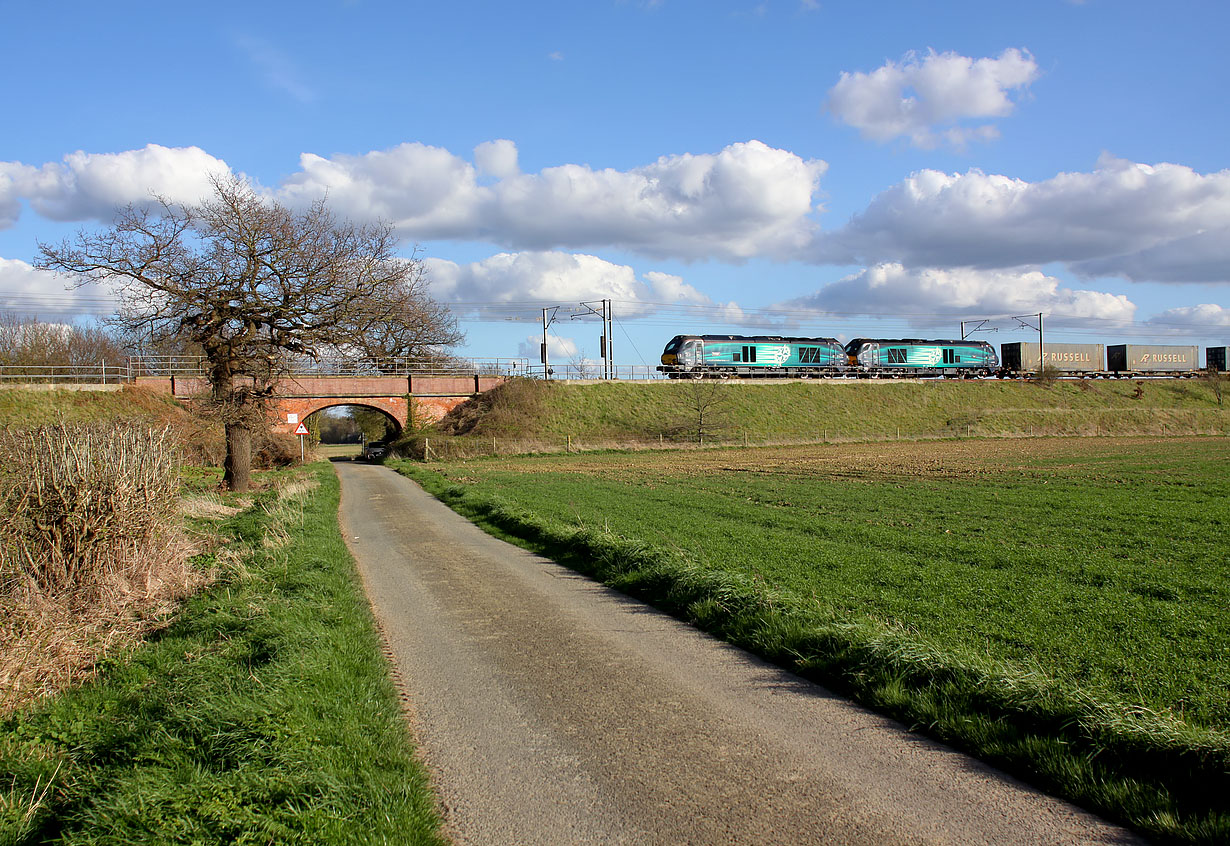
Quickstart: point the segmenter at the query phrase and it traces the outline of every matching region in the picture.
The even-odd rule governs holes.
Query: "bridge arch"
[[[389,396],[385,397],[362,396],[350,397],[283,397],[275,400],[274,405],[278,414],[279,421],[274,428],[290,432],[294,431],[298,423],[304,422],[312,414],[334,407],[356,406],[370,408],[380,412],[393,422],[395,430],[399,432],[407,425],[409,405],[406,397]],[[290,423],[293,418],[297,423]]]
[[[388,430],[391,430],[391,436],[395,437],[400,434],[405,425],[405,421],[399,419],[378,403],[369,399],[363,402],[342,402],[332,401],[321,405],[299,419],[305,421],[314,415],[322,413],[332,408],[347,408],[351,407],[367,409],[377,411],[388,424]]]

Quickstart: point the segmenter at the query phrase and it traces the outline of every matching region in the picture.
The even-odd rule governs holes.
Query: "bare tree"
[[[446,358],[446,348],[463,342],[465,337],[448,307],[436,302],[427,293],[428,279],[422,262],[418,260],[416,255],[408,261],[405,274],[397,290],[387,291],[381,298],[369,298],[349,314],[340,316],[340,327],[349,340],[346,345],[367,358],[383,359],[400,357],[424,361],[437,361]]]
[[[322,199],[301,213],[260,197],[250,185],[237,177],[214,177],[214,196],[194,207],[162,201],[152,210],[128,207],[120,211],[113,226],[100,233],[79,232],[74,241],[58,245],[40,244],[39,267],[75,274],[82,280],[111,284],[121,301],[115,324],[154,345],[176,340],[200,348],[206,361],[212,405],[226,430],[225,485],[238,492],[250,485],[252,431],[269,423],[266,402],[289,357],[316,357],[322,350],[341,348],[368,350],[378,338],[382,355],[401,356],[421,354],[434,343],[447,344],[459,341],[455,319],[427,296],[421,260],[396,257],[397,240],[389,224],[360,225],[336,219]]]
[[[1218,371],[1215,366],[1209,366],[1202,375],[1202,378],[1210,388],[1219,407],[1223,406],[1223,396],[1226,382],[1229,377]]]
[[[712,437],[729,426],[729,386],[720,381],[695,379],[676,385],[674,403],[677,421],[677,430],[686,433],[688,437],[703,445],[706,437]]]

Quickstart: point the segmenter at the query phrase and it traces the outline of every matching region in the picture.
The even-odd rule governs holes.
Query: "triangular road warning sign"
[[[294,433],[294,434],[299,435],[308,435],[308,430],[304,424],[300,423]]]

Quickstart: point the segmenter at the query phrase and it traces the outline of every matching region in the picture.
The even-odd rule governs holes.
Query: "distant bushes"
[[[0,314],[0,364],[6,368],[29,367],[35,375],[40,367],[96,367],[105,362],[119,367],[129,354],[127,347],[121,339],[101,328],[49,322],[5,312]]]
[[[74,426],[63,424],[25,430],[6,430],[0,433],[0,586],[5,594],[24,588],[41,594],[99,586],[108,574],[141,561],[143,548],[172,523],[179,484],[177,448],[169,430],[130,425]]]

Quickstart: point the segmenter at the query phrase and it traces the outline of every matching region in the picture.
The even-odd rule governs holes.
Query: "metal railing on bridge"
[[[109,384],[116,385],[131,381],[131,373],[127,363],[110,363],[101,361],[95,364],[67,365],[0,365],[0,383],[13,384],[21,383],[72,384]]]
[[[534,364],[525,375],[532,378],[567,381],[603,381],[603,365],[599,363],[587,363],[577,364],[551,364],[544,374],[544,365]],[[644,381],[664,379],[665,375],[657,371],[656,366],[650,365],[614,365],[612,379],[622,381]]]
[[[413,375],[458,376],[532,376],[528,358],[475,358],[426,361],[405,359],[307,358],[289,362],[279,375],[293,377],[320,376],[343,377],[368,377]],[[207,370],[207,361],[201,357],[169,356],[143,356],[130,359],[129,366],[131,376],[204,376]]]

